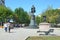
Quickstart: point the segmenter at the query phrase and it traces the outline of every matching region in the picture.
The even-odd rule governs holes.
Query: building
[[[0,5],[5,5],[5,0],[0,0]]]

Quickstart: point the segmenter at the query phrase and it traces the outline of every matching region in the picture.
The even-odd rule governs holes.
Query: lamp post
[[[29,26],[32,28],[36,28],[36,26],[37,26],[35,21],[35,17],[34,13],[36,12],[34,5],[32,5],[31,10],[31,18]]]

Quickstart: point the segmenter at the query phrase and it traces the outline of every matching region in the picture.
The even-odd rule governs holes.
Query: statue
[[[31,12],[31,13],[35,13],[35,9],[34,5],[32,5]]]
[[[43,16],[43,22],[46,22],[46,16]]]
[[[34,5],[32,5],[31,10],[31,16],[30,25],[28,25],[32,28],[35,28],[36,26],[35,17],[34,13],[36,12]]]

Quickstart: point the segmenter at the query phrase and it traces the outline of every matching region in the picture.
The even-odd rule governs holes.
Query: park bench
[[[46,36],[47,35],[52,32],[53,32],[54,29],[50,29],[50,27],[51,27],[49,23],[40,23],[39,26],[39,31],[36,32],[41,33],[43,32]]]

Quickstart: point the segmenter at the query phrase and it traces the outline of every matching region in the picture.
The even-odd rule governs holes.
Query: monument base
[[[40,28],[36,25],[28,25],[30,26],[26,26],[25,28],[30,29],[38,29]]]
[[[29,25],[30,30],[31,29],[35,29],[40,28],[36,26],[38,25]]]
[[[34,19],[33,21],[31,18],[31,21],[29,25],[29,28],[34,29],[38,28],[36,23]]]
[[[49,23],[45,22],[41,23],[40,22],[39,27],[40,31],[48,31],[51,25]]]

